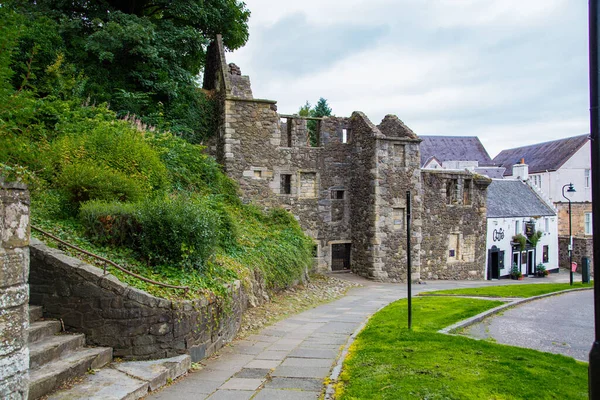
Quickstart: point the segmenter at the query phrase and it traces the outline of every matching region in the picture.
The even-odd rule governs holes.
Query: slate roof
[[[424,166],[427,161],[432,157],[434,157],[441,162],[450,161],[478,161],[479,166],[490,166],[495,165],[477,136],[433,136],[423,135],[419,136],[422,140],[420,145],[421,161],[421,166]]]
[[[543,200],[536,194],[534,190],[521,180],[505,179],[493,179],[487,190],[487,218],[494,218],[522,217],[543,216],[552,216],[556,215],[555,211]]]
[[[493,179],[497,178],[499,179],[503,178],[505,170],[505,168],[503,167],[487,167],[479,168],[479,167],[474,169],[474,172],[478,174],[488,176],[488,177]]]
[[[493,162],[506,168],[504,176],[512,176],[512,165],[519,163],[523,157],[528,167],[530,173],[538,173],[548,171],[554,171],[558,169],[584,145],[588,140],[589,136],[588,134],[577,136],[516,148],[501,151],[494,159]]]

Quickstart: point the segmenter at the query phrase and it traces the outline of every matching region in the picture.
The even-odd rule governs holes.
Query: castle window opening
[[[260,170],[254,170],[254,178],[257,178],[258,179],[262,178],[262,171]]]
[[[286,121],[287,143],[287,147],[292,147],[292,125],[293,121],[291,118],[287,118]]]
[[[345,197],[345,190],[332,190],[331,193],[331,199],[339,200],[343,200]]]
[[[446,198],[447,204],[456,204],[458,200],[458,183],[457,179],[450,179],[447,181],[446,188]]]
[[[291,181],[292,175],[290,174],[281,174],[280,177],[280,193],[283,194],[291,194]]]
[[[471,203],[471,199],[472,181],[469,179],[465,180],[464,179],[463,190],[463,204],[466,205],[470,205]]]
[[[348,137],[347,132],[348,134],[347,129],[342,129],[342,143],[347,143]]]
[[[458,261],[459,238],[459,234],[451,234],[449,235],[448,256],[448,261]]]

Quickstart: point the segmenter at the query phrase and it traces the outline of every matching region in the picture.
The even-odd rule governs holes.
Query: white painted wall
[[[500,270],[500,277],[504,277],[510,275],[512,266],[513,254],[511,243],[512,237],[516,234],[515,227],[518,220],[519,226],[519,233],[524,234],[524,229],[525,223],[531,220],[531,217],[520,217],[516,218],[488,218],[487,223],[485,280],[487,278],[489,257],[487,252],[495,245],[498,249],[505,252],[504,259],[504,268]],[[549,245],[549,257],[548,262],[543,263],[547,270],[558,269],[558,228],[556,215],[549,217],[542,217],[535,220],[536,224],[536,230],[542,231],[544,234],[536,246],[535,265],[542,263],[543,251],[543,245]],[[504,233],[502,240],[498,236],[499,231]],[[522,267],[522,274],[526,273],[525,266]]]
[[[585,169],[591,169],[590,141],[588,141],[557,171],[530,174],[530,180],[533,181],[532,175],[541,175],[542,185],[540,189],[549,197],[552,202],[561,202],[566,201],[562,196],[562,187],[569,183],[573,183],[576,191],[571,198],[571,202],[591,202],[591,188],[592,180],[590,176],[590,187],[585,188]]]

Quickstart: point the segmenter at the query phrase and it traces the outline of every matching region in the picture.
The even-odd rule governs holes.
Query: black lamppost
[[[573,243],[572,232],[572,227],[571,204],[571,200],[565,194],[565,188],[567,188],[568,186],[567,193],[575,193],[576,191],[574,188],[572,183],[568,183],[562,187],[562,195],[568,202],[569,226],[569,242],[568,246],[569,260],[569,266],[568,266],[570,273],[570,285],[573,286],[573,279],[572,258]]]
[[[590,127],[591,149],[592,185],[592,218],[593,240],[593,253],[596,260],[600,259],[600,185],[596,184],[597,180],[597,174],[600,170],[600,55],[598,50],[600,34],[598,27],[600,16],[599,0],[589,0],[589,61],[590,69]],[[594,304],[595,338],[589,356],[589,375],[588,383],[590,400],[600,400],[600,343],[600,285],[594,283]],[[600,276],[600,262],[593,262],[594,277]]]

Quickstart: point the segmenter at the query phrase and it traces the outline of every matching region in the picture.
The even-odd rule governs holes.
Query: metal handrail
[[[65,241],[41,229],[31,225],[31,228],[56,241],[64,245],[82,253],[95,258],[105,263],[103,267],[104,273],[106,275],[106,264],[110,264],[112,266],[125,273],[143,281],[149,283],[160,286],[176,289],[180,289],[186,292],[190,290],[189,286],[180,286],[172,285],[152,280],[144,277],[128,270],[120,266],[112,261],[80,248]]]

